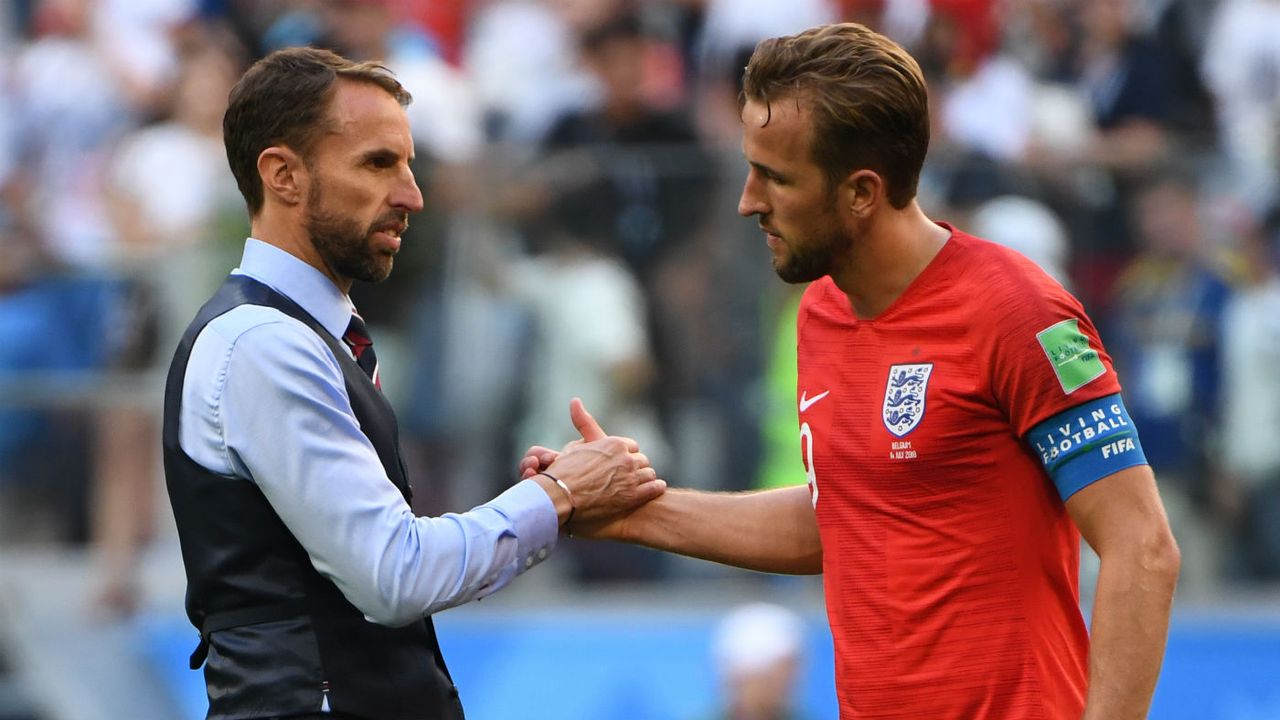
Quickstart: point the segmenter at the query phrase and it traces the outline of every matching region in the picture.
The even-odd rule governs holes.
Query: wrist
[[[559,526],[567,531],[576,511],[576,504],[571,490],[568,485],[558,478],[546,472],[539,472],[532,479],[539,484],[551,500],[556,513]]]

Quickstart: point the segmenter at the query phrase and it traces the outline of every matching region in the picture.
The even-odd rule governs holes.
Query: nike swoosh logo
[[[829,395],[830,391],[828,390],[816,395],[811,398],[807,398],[806,395],[807,391],[803,392],[799,402],[799,412],[803,412],[822,399]]]

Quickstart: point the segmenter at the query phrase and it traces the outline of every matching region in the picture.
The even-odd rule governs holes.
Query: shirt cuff
[[[558,516],[553,503],[541,486],[533,480],[523,480],[489,502],[484,507],[494,508],[510,520],[517,542],[517,574],[522,573],[546,559],[555,548],[559,534]]]

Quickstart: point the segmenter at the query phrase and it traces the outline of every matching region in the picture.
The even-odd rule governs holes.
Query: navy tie
[[[343,337],[344,342],[350,347],[358,365],[370,378],[377,388],[381,389],[377,359],[370,336],[365,323],[359,314],[353,311],[350,323],[346,332]]]

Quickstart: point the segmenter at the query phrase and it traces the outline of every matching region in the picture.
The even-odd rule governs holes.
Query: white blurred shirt
[[[1267,284],[1240,292],[1224,310],[1223,343],[1223,423],[1222,456],[1226,468],[1248,483],[1261,481],[1267,476],[1280,476],[1280,376],[1280,364],[1280,277],[1273,277]]]

